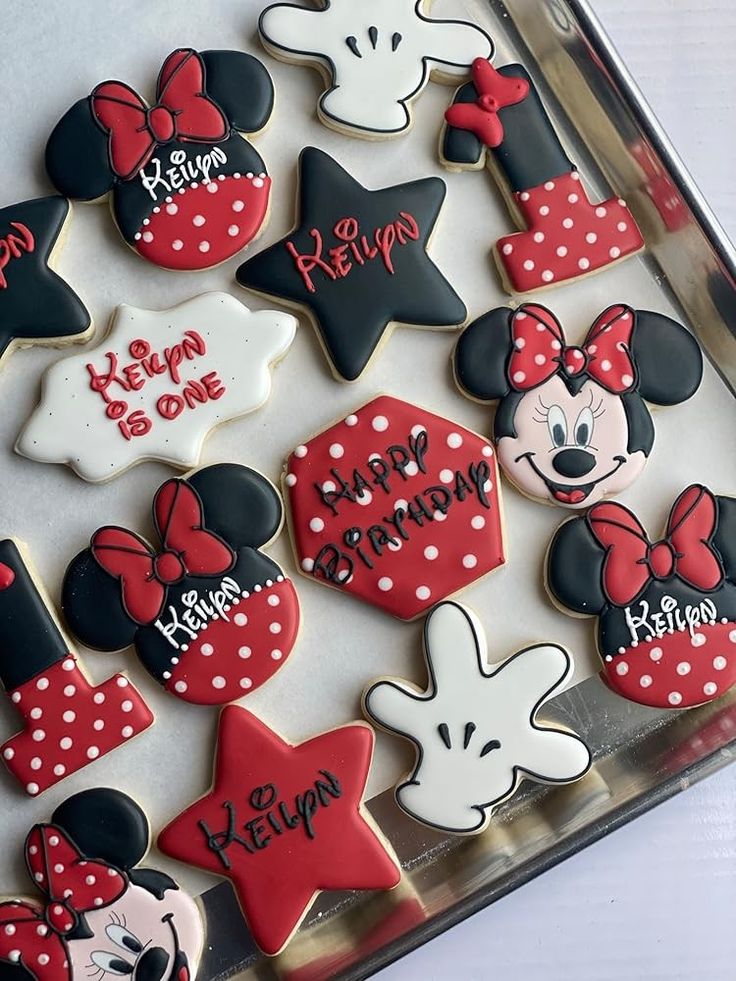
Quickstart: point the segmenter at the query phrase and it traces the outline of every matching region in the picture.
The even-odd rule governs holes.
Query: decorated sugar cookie
[[[686,401],[699,389],[704,363],[698,342],[685,328],[665,316],[619,304],[609,307],[595,321],[582,345],[568,345],[561,324],[549,310],[537,304],[523,304],[519,309],[499,308],[479,318],[462,334],[454,354],[454,370],[459,387],[469,396],[484,402],[499,400],[493,427],[499,461],[504,473],[521,492],[541,502],[580,509],[626,489],[642,471],[654,445],[654,425],[646,403],[669,406]]]
[[[622,505],[608,502],[596,505],[585,516],[566,521],[555,534],[548,553],[546,573],[548,589],[555,603],[571,615],[597,617],[597,641],[606,682],[615,692],[642,704],[663,708],[687,708],[716,699],[736,682],[736,499],[717,496],[701,484],[689,486],[673,504],[663,539],[652,541],[635,514]]]
[[[625,201],[615,198],[592,204],[575,165],[568,158],[528,72],[518,63],[495,69],[484,56],[473,61],[473,80],[460,88],[446,118],[440,153],[443,164],[451,170],[479,170],[487,166],[502,177],[504,194],[510,201],[512,212],[519,217],[524,230],[498,239],[494,252],[505,284],[510,293],[521,293],[553,286],[601,270],[644,249],[644,239]]]
[[[275,955],[285,947],[321,890],[392,889],[402,877],[395,857],[365,809],[363,799],[373,751],[374,735],[365,723],[352,723],[292,745],[244,709],[230,705],[221,712],[213,787],[210,792],[181,813],[159,835],[157,845],[167,855],[230,880],[256,944],[268,955]]]
[[[105,80],[64,115],[52,133],[46,148],[46,167],[54,186],[69,198],[90,202],[110,194],[114,220],[127,244],[140,255],[164,269],[197,270],[213,267],[237,254],[259,234],[268,216],[271,182],[259,153],[240,134],[251,136],[266,127],[274,105],[273,83],[265,67],[253,56],[233,51],[198,51],[181,47],[167,57],[159,74],[154,102],[149,105],[128,83]]]
[[[501,664],[488,665],[484,631],[470,610],[448,601],[433,608],[426,621],[423,639],[430,685],[425,692],[399,679],[377,681],[364,692],[364,708],[369,717],[387,730],[413,741],[418,755],[412,773],[396,787],[396,800],[403,811],[425,825],[453,834],[475,834],[487,829],[494,809],[513,795],[524,778],[547,784],[569,783],[581,778],[590,768],[590,752],[578,736],[561,728],[541,724],[536,716],[549,699],[562,691],[574,668],[566,650],[554,644],[542,644],[520,651]]]
[[[70,287],[53,269],[52,263],[70,213],[69,201],[61,197],[47,197],[14,204],[0,209],[0,360],[9,354],[15,346],[47,345],[60,346],[85,340],[91,327],[90,316],[82,302]]]
[[[239,698],[263,684],[285,663],[297,639],[301,611],[294,586],[276,563],[259,550],[277,538],[283,523],[283,505],[275,488],[266,478],[243,465],[221,464],[200,469],[184,479],[169,479],[158,489],[153,502],[154,544],[132,531],[115,526],[103,526],[93,534],[89,548],[77,555],[66,571],[61,602],[66,619],[75,636],[92,649],[116,651],[133,645],[146,670],[169,692],[185,701],[201,704],[224,704]]]
[[[284,483],[290,509],[290,527],[300,570],[309,577],[365,601],[400,619],[411,620],[441,601],[505,563],[500,490],[494,451],[488,441],[463,427],[419,407],[389,396],[379,396],[295,450],[288,459]]]
[[[197,465],[206,435],[214,427],[259,408],[267,399],[271,388],[270,366],[285,355],[295,335],[296,319],[288,314],[266,311],[253,312],[225,292],[203,294],[169,310],[153,311],[122,305],[116,310],[109,335],[98,349],[55,363],[45,375],[41,402],[18,439],[16,451],[38,461],[69,464],[84,480],[105,481],[144,459],[158,459],[186,469]]]
[[[300,198],[298,225],[283,239],[244,263],[237,271],[238,283],[252,291],[283,300],[309,313],[336,378],[352,382],[362,374],[395,323],[438,329],[459,327],[468,318],[465,305],[429,257],[427,247],[445,198],[446,186],[440,178],[428,178],[375,191],[367,190],[327,154],[311,146],[302,151],[299,164]]]
[[[492,57],[493,42],[480,27],[461,21],[432,19],[427,16],[432,0],[317,0],[316,6],[301,7],[291,3],[276,3],[263,10],[258,29],[264,46],[273,56],[290,63],[318,67],[328,87],[318,102],[318,116],[325,125],[353,136],[378,139],[400,135],[412,127],[411,107],[431,79],[453,83],[468,76],[471,63],[476,56]]]
[[[83,791],[63,802],[55,811],[50,823],[34,824],[25,841],[25,862],[35,889],[34,897],[0,901],[0,970],[5,981],[82,981],[93,978],[134,976],[142,981],[191,981],[195,978],[204,940],[204,926],[196,903],[165,873],[139,865],[149,849],[149,823],[144,813],[130,797],[115,789],[102,788]]]
[[[25,561],[17,543],[9,539],[0,542],[0,679],[6,694],[24,720],[23,730],[7,739],[0,749],[5,766],[31,796],[35,796],[146,730],[153,722],[153,716],[139,693],[124,675],[118,674],[96,686],[92,686],[82,671],[72,645],[62,633],[43,590]]]

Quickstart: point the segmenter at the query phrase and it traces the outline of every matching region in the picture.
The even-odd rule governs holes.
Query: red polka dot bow
[[[188,574],[210,576],[227,573],[235,563],[235,553],[218,535],[204,529],[202,503],[194,489],[182,479],[172,479],[162,485],[154,500],[154,522],[162,544],[161,552],[153,552],[147,542],[135,534],[122,528],[110,526],[99,529],[92,538],[91,551],[98,564],[107,572],[120,580],[123,601],[127,614],[138,624],[150,624],[158,617],[165,603],[168,587],[179,582]]]
[[[500,109],[522,102],[529,93],[529,84],[526,80],[502,75],[485,59],[479,58],[474,61],[472,68],[473,82],[479,97],[474,103],[455,103],[445,113],[446,120],[451,126],[472,132],[484,145],[493,148],[500,146],[504,138],[504,127],[498,115]]]
[[[508,378],[512,388],[518,391],[525,391],[539,386],[559,372],[571,378],[585,373],[609,392],[622,395],[635,389],[636,371],[630,352],[630,346],[634,323],[634,310],[622,305],[613,306],[602,313],[591,328],[583,345],[579,347],[566,345],[562,326],[550,311],[540,305],[524,304],[512,316],[513,349],[508,368]]]
[[[636,600],[651,580],[665,580],[675,575],[689,585],[701,590],[711,591],[717,588],[724,579],[721,563],[711,544],[717,521],[717,504],[711,492],[701,485],[692,485],[685,490],[676,501],[670,514],[666,536],[663,540],[651,543],[637,518],[624,506],[613,503],[598,504],[590,510],[587,521],[595,539],[607,550],[603,568],[603,586],[609,601],[616,606],[625,606]]]
[[[36,885],[48,898],[47,906],[43,907],[28,901],[11,901],[0,904],[0,960],[25,967],[39,981],[66,981],[71,975],[64,938],[78,925],[80,914],[109,905],[121,896],[127,888],[127,880],[124,874],[103,862],[86,860],[62,830],[52,825],[35,825],[26,839],[25,853],[27,868]]]
[[[157,146],[177,139],[185,142],[214,143],[224,140],[229,132],[228,122],[221,110],[204,92],[205,70],[200,55],[192,49],[179,49],[171,54],[165,61],[158,79],[156,104],[150,108],[132,88],[120,81],[107,81],[96,87],[91,97],[92,110],[96,119],[109,135],[109,153],[112,169],[122,180],[129,180],[150,160]]]

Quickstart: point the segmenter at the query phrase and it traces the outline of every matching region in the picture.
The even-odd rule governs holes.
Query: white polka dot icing
[[[411,619],[436,602],[482,576],[504,562],[495,456],[487,441],[449,421],[388,396],[382,396],[351,413],[349,427],[343,419],[295,451],[287,462],[287,471],[297,479],[286,487],[299,566],[307,575],[349,592],[400,618]],[[336,442],[342,452],[334,456]]]

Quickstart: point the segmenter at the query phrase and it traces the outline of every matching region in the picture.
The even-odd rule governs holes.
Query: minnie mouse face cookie
[[[697,391],[703,375],[702,353],[696,340],[684,327],[660,314],[635,310],[623,304],[611,306],[598,317],[581,346],[567,345],[561,324],[549,310],[537,304],[523,304],[517,311],[501,307],[480,318],[463,333],[454,352],[455,377],[462,391],[481,401],[498,400],[494,428],[499,461],[504,473],[520,491],[533,499],[573,509],[587,507],[628,487],[643,469],[654,444],[654,427],[646,402],[670,406],[687,400]]]
[[[115,652],[133,644],[144,666],[166,690],[185,701],[201,704],[223,704],[238,699],[267,681],[286,661],[297,639],[301,613],[295,588],[278,565],[259,550],[276,538],[283,524],[283,505],[277,492],[267,479],[245,466],[224,464],[198,470],[186,479],[169,479],[157,491],[153,507],[156,546],[134,532],[115,526],[102,527],[93,534],[89,548],[75,557],[66,572],[61,602],[70,629],[90,648]]]
[[[237,254],[259,234],[267,218],[271,183],[260,155],[240,134],[252,135],[265,128],[273,108],[274,95],[271,78],[261,62],[249,55],[233,51],[198,51],[181,47],[168,56],[159,75],[154,103],[148,103],[123,81],[106,81],[97,86],[90,96],[77,102],[62,118],[50,136],[46,150],[46,167],[53,184],[69,198],[90,202],[111,194],[112,213],[124,239],[137,253],[160,267],[182,271],[212,268]]]
[[[51,823],[34,825],[25,842],[25,858],[28,872],[41,896],[0,902],[0,975],[4,981],[76,981],[132,976],[144,981],[191,981],[196,975],[204,938],[204,928],[197,904],[167,875],[154,869],[137,867],[149,849],[149,826],[146,816],[133,800],[117,790],[103,788],[84,791],[64,801],[53,814]]]
[[[652,542],[636,516],[623,505],[607,502],[596,505],[585,516],[568,520],[556,531],[547,556],[546,585],[555,603],[574,616],[597,616],[597,640],[608,685],[622,696],[645,705],[662,708],[687,708],[716,699],[736,683],[736,499],[718,496],[702,485],[696,483],[685,489],[673,505],[663,539]]]
[[[316,9],[289,3],[276,3],[264,9],[258,26],[263,44],[272,55],[287,62],[319,67],[329,87],[319,101],[318,116],[325,125],[354,136],[375,140],[399,135],[411,128],[411,103],[422,93],[431,78],[452,83],[467,76],[474,57],[491,58],[494,43],[478,26],[462,21],[432,19],[426,16],[431,0],[318,0]]]

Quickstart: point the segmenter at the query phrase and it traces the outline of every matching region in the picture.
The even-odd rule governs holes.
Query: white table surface
[[[514,981],[730,981],[736,978],[736,767],[731,767],[612,835],[382,972],[380,981],[444,981],[448,979]],[[725,0],[594,0],[595,9],[727,232],[736,240],[736,1]]]

